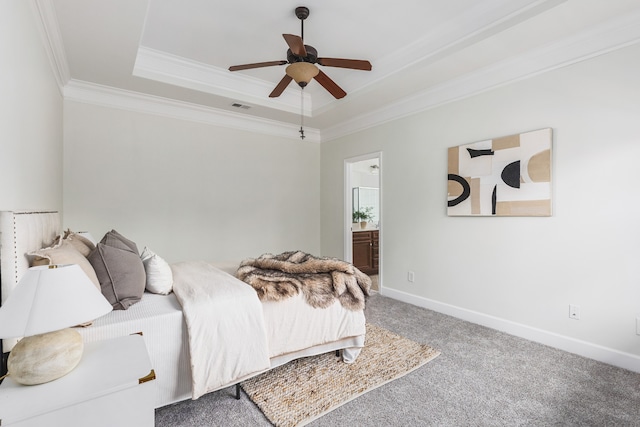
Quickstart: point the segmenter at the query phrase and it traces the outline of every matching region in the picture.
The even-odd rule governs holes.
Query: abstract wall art
[[[448,216],[551,216],[552,212],[551,154],[552,148],[552,128],[547,128],[448,148]]]

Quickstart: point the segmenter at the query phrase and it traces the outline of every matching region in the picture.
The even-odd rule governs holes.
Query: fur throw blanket
[[[261,300],[270,301],[278,301],[292,296],[302,292],[308,304],[316,308],[326,308],[338,299],[345,308],[356,311],[364,309],[366,296],[368,296],[371,286],[371,279],[350,263],[333,258],[316,257],[301,251],[291,251],[277,255],[265,254],[255,259],[247,259],[242,261],[236,273],[236,277],[252,286],[256,291]]]

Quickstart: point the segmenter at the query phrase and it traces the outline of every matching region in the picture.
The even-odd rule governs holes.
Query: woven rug
[[[354,364],[345,364],[333,352],[296,360],[243,382],[241,386],[249,397],[275,426],[282,427],[300,426],[310,422],[351,400],[373,389],[413,371],[438,356],[440,352],[424,344],[420,344],[371,324],[367,324],[365,346]]]

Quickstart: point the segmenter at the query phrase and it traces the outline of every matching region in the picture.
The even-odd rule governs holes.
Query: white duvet
[[[195,261],[172,264],[174,280],[173,290],[182,307],[188,334],[190,359],[192,374],[192,398],[196,399],[206,393],[229,386],[270,368],[269,352],[262,305],[253,289],[232,276],[206,262]]]

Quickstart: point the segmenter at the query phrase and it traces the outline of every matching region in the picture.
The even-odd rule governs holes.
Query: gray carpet
[[[640,374],[635,373],[531,342],[448,316],[376,295],[368,299],[366,313],[367,321],[416,341],[425,343],[442,351],[441,355],[432,362],[401,378],[363,395],[308,425],[317,427],[343,425],[366,426],[640,426]],[[241,401],[235,401],[231,388],[206,395],[195,401],[185,401],[156,410],[156,427],[197,426],[270,426],[257,407],[243,394]]]

